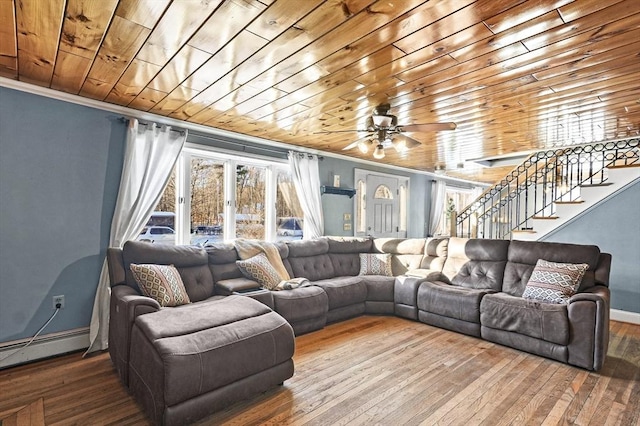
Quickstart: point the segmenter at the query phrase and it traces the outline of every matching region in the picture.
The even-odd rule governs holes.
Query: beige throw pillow
[[[375,275],[392,276],[391,258],[391,254],[360,253],[360,271],[359,275]]]
[[[191,303],[179,273],[173,265],[143,264],[131,264],[130,268],[137,283],[140,288],[145,295],[154,299],[163,307],[177,306],[185,304]]]
[[[244,276],[257,282],[264,288],[270,290],[275,290],[281,280],[280,276],[274,267],[273,267],[264,253],[260,253],[248,259],[236,261],[236,264]]]
[[[524,291],[522,298],[538,300],[544,302],[560,304],[568,303],[570,297],[576,293],[585,272],[588,268],[588,264],[553,263],[539,258]]]

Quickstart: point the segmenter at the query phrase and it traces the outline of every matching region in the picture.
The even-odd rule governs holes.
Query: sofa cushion
[[[327,239],[320,238],[322,239],[308,240],[297,240],[289,241],[286,243],[288,247],[288,258],[306,257],[311,256],[327,254],[329,250],[329,243]]]
[[[359,255],[360,263],[360,268],[359,275],[374,275],[393,276],[391,265],[391,254],[366,253],[362,253]]]
[[[367,288],[360,276],[354,277],[336,277],[329,279],[314,281],[312,284],[322,288],[328,296],[328,306],[329,310],[358,303],[364,303],[367,297]]]
[[[191,303],[179,273],[176,268],[172,265],[142,264],[131,264],[130,268],[139,287],[145,295],[157,301],[161,307],[177,306]]]
[[[235,292],[243,292],[253,290],[257,290],[260,288],[260,284],[254,280],[243,277],[235,278],[224,280],[219,281],[215,283],[216,291],[217,294],[225,295],[229,295]]]
[[[574,264],[549,262],[540,258],[537,263],[526,286],[522,297],[529,299],[536,299],[543,302],[554,303],[568,303],[571,296],[575,294],[582,278],[588,266],[587,264]]]
[[[322,326],[326,320],[326,316],[328,309],[328,299],[326,293],[320,287],[310,286],[300,287],[295,289],[272,292],[274,303],[274,309],[290,323],[295,327],[295,323],[318,318],[322,320]]]
[[[326,279],[336,276],[332,261],[328,254],[329,245],[327,239],[319,239],[315,240],[288,241],[289,251],[287,261],[283,262],[294,278],[306,278],[312,281]]]
[[[367,289],[367,295],[366,300],[369,301],[390,302],[394,302],[394,286],[396,278],[392,276],[372,275],[361,276],[361,278]]]
[[[360,260],[359,253],[329,253],[328,255],[332,263],[334,270],[335,276],[354,276],[359,274],[360,270]]]
[[[448,246],[448,256],[444,264],[443,273],[452,284],[467,288],[501,290],[509,244],[509,240],[471,239],[451,237]]]
[[[122,254],[127,284],[140,292],[140,290],[130,269],[131,263],[140,264],[151,264],[174,265],[179,272],[188,295],[192,302],[206,299],[214,294],[213,278],[209,268],[207,252],[202,247],[162,244],[134,241],[128,241],[123,245]]]
[[[372,251],[373,243],[373,239],[366,237],[335,237],[321,237],[327,240],[329,248],[329,253],[340,254],[345,254],[349,253],[356,254]]]
[[[306,278],[312,281],[332,278],[336,275],[330,258],[328,254],[323,254],[312,256],[288,258],[294,278]]]
[[[148,341],[147,347],[132,346],[132,354],[137,368],[145,371],[153,367],[156,386],[164,396],[164,404],[170,406],[207,393],[285,362],[292,357],[295,344],[291,327],[283,318],[261,303],[243,296],[230,296],[220,300],[191,306],[187,309],[169,309],[136,317],[135,328],[140,331],[135,338]]]
[[[569,341],[570,329],[567,309],[567,305],[545,303],[513,296],[503,293],[485,295],[480,306],[480,319],[482,326],[516,333],[562,345],[567,345]]]
[[[248,259],[236,261],[236,264],[244,276],[257,282],[263,287],[269,290],[272,290],[276,288],[281,280],[279,275],[275,268],[271,264],[264,253],[260,253]]]
[[[514,296],[521,297],[539,258],[552,262],[561,263],[585,263],[589,266],[582,279],[578,291],[579,293],[595,284],[595,269],[597,268],[600,255],[600,251],[597,246],[546,242],[512,240],[509,245],[508,260],[505,269],[502,291]]]
[[[449,238],[439,238],[431,237],[427,239],[425,246],[425,252],[420,265],[420,269],[426,269],[442,271],[448,252],[448,248]]]
[[[486,289],[471,289],[447,284],[443,282],[434,282],[426,281],[419,285],[417,296],[417,305],[419,310],[459,320],[476,323],[480,323],[480,303],[483,297],[493,291]]]
[[[404,274],[409,270],[419,268],[424,256],[425,238],[377,238],[373,240],[373,251],[379,253],[387,253],[391,254],[392,274],[396,276]]]
[[[329,256],[333,265],[335,276],[353,276],[358,275],[360,268],[360,261],[359,254],[371,252],[372,248],[372,239],[367,237],[366,238],[358,237],[323,237],[328,243]]]

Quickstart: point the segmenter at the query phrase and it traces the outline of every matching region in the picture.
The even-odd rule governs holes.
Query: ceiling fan
[[[395,115],[389,114],[390,104],[386,103],[375,107],[371,116],[367,117],[366,124],[366,129],[361,129],[337,131],[328,131],[322,133],[356,132],[367,133],[367,135],[362,137],[342,149],[347,150],[357,147],[363,153],[367,153],[370,147],[375,146],[373,154],[374,159],[382,159],[385,155],[384,150],[392,146],[397,152],[402,153],[413,147],[420,145],[420,142],[403,134],[405,133],[430,131],[453,130],[456,128],[456,124],[451,122],[399,125]]]

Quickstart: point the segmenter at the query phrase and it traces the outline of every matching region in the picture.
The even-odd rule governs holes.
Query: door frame
[[[372,175],[387,178],[394,178],[398,180],[398,192],[403,184],[406,189],[405,212],[404,220],[406,229],[398,231],[398,235],[403,234],[405,237],[409,235],[409,222],[408,213],[410,210],[410,178],[406,176],[387,173],[368,170],[355,168],[354,171],[354,186],[358,191],[359,185],[359,181],[363,181],[365,188],[365,196],[370,190],[366,185],[367,181],[367,177]],[[359,230],[359,224],[357,223],[359,199],[364,194],[358,194],[354,198],[353,205],[354,219],[353,236],[363,237],[369,235],[366,230],[369,225],[366,221],[366,202],[364,206],[365,224],[364,232]],[[396,213],[398,218],[398,227],[402,221],[401,216],[400,196],[396,196],[397,203],[395,208],[397,209]]]

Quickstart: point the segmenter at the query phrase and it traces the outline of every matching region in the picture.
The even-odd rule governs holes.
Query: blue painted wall
[[[346,188],[354,188],[355,168],[410,178],[409,210],[408,215],[408,237],[426,237],[426,223],[428,219],[429,203],[429,195],[431,191],[431,178],[425,174],[409,173],[381,167],[377,167],[329,157],[325,157],[319,164],[320,177],[321,185],[333,186],[333,175],[340,175],[340,186]],[[354,209],[354,199],[347,196],[341,195],[324,194],[322,199],[325,229],[325,235],[340,236],[352,236],[355,218]],[[344,231],[343,226],[343,213],[350,213],[352,218],[351,222],[352,226],[352,231]]]
[[[586,214],[546,237],[544,241],[566,242],[598,245],[603,252],[612,253],[612,265],[610,278],[611,304],[612,308],[631,312],[640,313],[640,223],[638,219],[640,210],[640,182],[636,182],[595,207]]]
[[[0,87],[0,342],[30,337],[43,325],[52,313],[52,295],[65,295],[66,306],[45,330],[49,333],[88,326],[99,275],[108,242],[110,224],[119,184],[127,126],[111,113]]]

